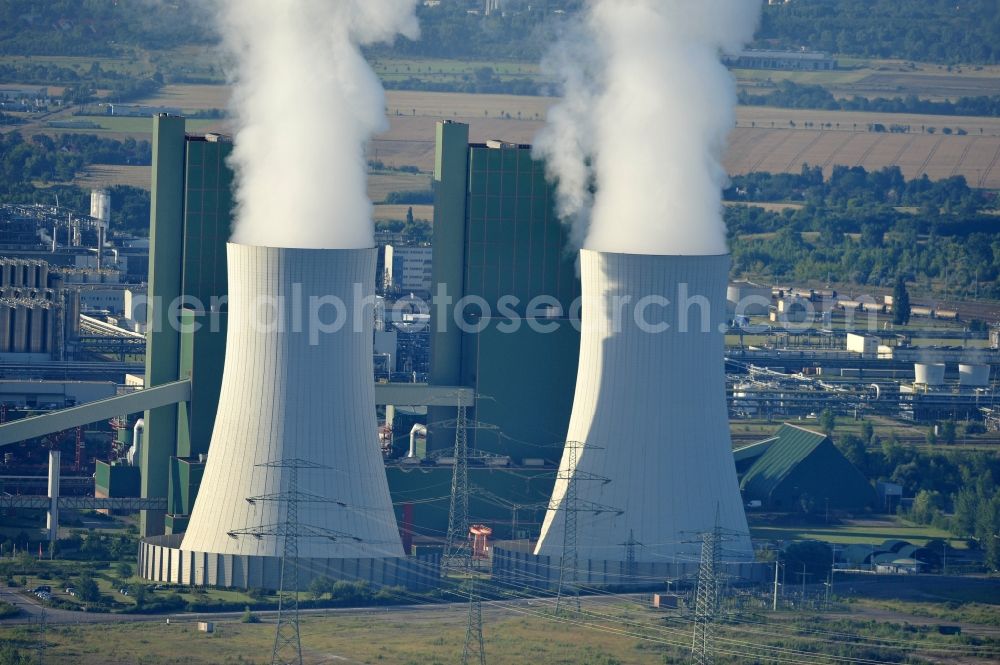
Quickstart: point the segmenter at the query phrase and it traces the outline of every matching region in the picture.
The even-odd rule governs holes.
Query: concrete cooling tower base
[[[577,561],[573,585],[579,588],[647,589],[662,588],[665,581],[693,584],[698,579],[699,561],[690,557],[672,561],[650,562],[636,561],[630,564],[622,560],[603,560],[581,559]],[[495,583],[531,587],[541,590],[555,590],[559,586],[561,557],[541,555],[496,546],[493,550],[492,565],[492,578]],[[754,562],[723,562],[720,566],[721,574],[734,584],[757,583],[766,582],[773,573],[773,565]]]
[[[159,583],[246,589],[279,589],[281,570],[279,557],[196,552],[179,549],[184,534],[148,537],[140,542],[139,573],[144,579]],[[384,586],[401,586],[415,592],[434,588],[440,584],[440,553],[415,557],[345,558],[299,558],[298,580],[304,590],[315,577],[326,577],[336,581],[364,581],[377,588]]]

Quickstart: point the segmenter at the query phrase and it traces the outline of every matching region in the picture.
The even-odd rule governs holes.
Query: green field
[[[488,67],[502,80],[516,78],[541,79],[540,67],[537,63],[500,61],[469,61],[465,60],[386,58],[371,58],[370,63],[378,75],[385,80],[399,80],[413,77],[435,82],[456,80],[466,75],[474,75],[477,69]]]
[[[994,637],[942,636],[921,617],[922,604],[901,601],[865,603],[851,602],[825,614],[780,612],[776,614],[744,609],[738,620],[718,624],[714,630],[717,663],[776,662],[835,663],[832,654],[858,662],[941,662],[940,657],[961,652],[964,663],[990,663],[997,652],[998,642]],[[652,610],[644,597],[583,598],[582,613],[552,614],[552,600],[516,605],[483,604],[483,631],[487,662],[496,665],[543,663],[547,665],[638,665],[689,662],[692,628],[690,617],[682,611]],[[19,650],[32,651],[44,640],[46,657],[50,662],[97,663],[217,664],[269,662],[275,626],[270,615],[260,624],[244,624],[233,618],[216,619],[214,634],[200,633],[193,621],[178,619],[137,623],[50,625],[43,636],[35,627],[0,626],[0,638]],[[467,608],[460,603],[421,610],[357,611],[349,614],[305,615],[300,624],[304,663],[389,663],[403,665],[449,665],[460,661],[466,634]],[[949,621],[990,620],[990,606],[956,606]],[[912,618],[916,625],[876,619],[890,611],[892,617]],[[830,641],[831,630],[848,640]]]
[[[102,127],[98,130],[93,129],[81,130],[86,132],[101,131],[126,134],[133,134],[152,133],[152,117],[126,117],[104,116],[75,116],[71,119],[97,123]],[[220,120],[205,120],[189,119],[186,126],[189,132],[203,132],[219,126]]]
[[[144,56],[134,57],[65,56],[36,55],[28,56],[2,55],[0,59],[0,65],[21,65],[28,64],[49,65],[73,69],[83,74],[89,71],[93,63],[98,63],[103,70],[135,75],[151,71],[149,64]]]
[[[828,527],[820,526],[751,526],[751,535],[755,538],[777,541],[808,540],[817,540],[837,544],[877,544],[890,539],[901,539],[920,546],[933,539],[949,539],[954,537],[946,531],[929,526],[912,524],[903,520],[888,520],[875,523],[858,520],[850,523]],[[956,540],[952,546],[961,547],[964,543]],[[754,517],[750,514],[751,523]]]

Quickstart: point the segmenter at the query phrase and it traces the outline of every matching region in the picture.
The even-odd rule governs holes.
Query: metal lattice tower
[[[486,665],[483,632],[481,599],[477,590],[472,553],[469,543],[469,497],[468,462],[469,458],[467,406],[462,402],[462,394],[458,393],[456,415],[454,423],[455,431],[454,459],[450,501],[448,530],[446,536],[444,568],[453,570],[457,568],[463,570],[467,576],[469,605],[466,638],[463,648],[462,665],[468,665],[475,662],[477,653],[479,665]],[[489,427],[473,421],[472,428]]]
[[[564,531],[555,609],[556,613],[560,612],[564,595],[570,593],[574,596],[576,611],[580,611],[579,589],[576,583],[579,568],[578,545],[578,515],[581,511],[596,514],[607,512],[614,512],[621,514],[620,510],[590,502],[579,502],[576,483],[580,480],[594,480],[606,483],[610,482],[608,478],[577,470],[578,453],[585,445],[590,450],[599,450],[603,448],[575,441],[566,441],[565,446],[567,461],[566,467],[557,472],[556,480],[566,480],[565,494],[557,505],[549,508],[563,511]]]
[[[35,645],[36,657],[36,661],[38,665],[44,665],[45,659],[45,651],[48,646],[46,637],[47,625],[47,613],[43,606],[38,619],[38,625],[37,630],[38,632],[37,641]]]
[[[297,464],[288,465],[289,481],[289,498],[285,501],[286,515],[279,588],[278,619],[272,654],[272,665],[290,663],[302,663],[298,599],[299,588],[298,581],[298,468]],[[292,592],[289,606],[285,607],[284,592],[286,588],[290,588]]]
[[[714,645],[712,637],[712,630],[718,608],[719,594],[719,580],[721,556],[722,534],[717,511],[716,522],[712,531],[703,533],[696,599],[692,648],[693,661],[698,665],[711,665],[714,661]]]
[[[359,538],[340,532],[300,524],[298,518],[299,503],[327,503],[345,507],[345,503],[298,490],[298,469],[326,469],[330,467],[300,459],[270,461],[256,466],[261,467],[287,469],[287,489],[281,492],[245,498],[251,504],[271,502],[283,504],[285,508],[285,519],[281,522],[228,532],[229,537],[236,538],[242,535],[248,535],[258,539],[267,536],[282,539],[282,552],[278,596],[278,619],[272,653],[271,665],[302,665],[301,640],[299,626],[298,539],[302,537],[312,538],[319,537],[330,539],[346,538],[361,542]],[[289,598],[285,597],[285,590],[290,591]]]
[[[564,532],[562,554],[560,565],[560,572],[556,603],[556,614],[560,611],[564,588],[564,584],[568,583],[567,574],[571,575],[574,582],[577,576],[578,565],[577,524],[578,503],[576,481],[574,472],[577,465],[577,451],[580,446],[579,442],[567,442],[566,446],[567,454],[567,485],[563,499],[564,521]],[[570,588],[575,598],[576,610],[580,612],[579,592],[574,583]]]
[[[486,665],[485,649],[483,636],[482,607],[481,598],[478,593],[476,579],[471,568],[471,554],[469,558],[470,563],[468,583],[469,593],[469,610],[466,635],[461,664],[466,665],[477,662],[481,665]]]
[[[472,557],[468,550],[469,516],[468,451],[467,408],[462,402],[461,393],[458,398],[455,429],[454,460],[449,513],[449,519],[445,550],[445,561],[451,566],[454,559],[463,564],[463,553]]]
[[[636,546],[639,544],[635,541],[634,534],[634,530],[630,529],[628,541],[624,544],[626,557],[625,559],[626,565],[626,573],[630,580],[633,581],[636,575]]]

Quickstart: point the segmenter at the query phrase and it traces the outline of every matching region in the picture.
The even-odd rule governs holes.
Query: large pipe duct
[[[624,561],[629,549],[637,562],[696,562],[700,547],[699,534],[713,529],[717,521],[727,534],[726,560],[752,560],[752,550],[733,459],[725,395],[724,338],[729,256],[664,256],[603,253],[584,249],[580,254],[583,303],[580,357],[574,403],[560,470],[535,554],[559,557],[563,551],[565,510],[577,510],[577,555],[581,561]],[[575,483],[576,505],[565,504],[568,483]]]
[[[202,483],[181,547],[181,551],[270,558],[282,556],[283,538],[273,535],[253,536],[262,525],[287,525],[288,502],[277,498],[292,493],[290,461],[299,460],[321,468],[297,468],[299,533],[332,534],[334,538],[299,537],[298,554],[303,559],[374,558],[404,556],[378,444],[371,350],[376,250],[270,248],[230,243],[228,247],[229,309],[225,366],[218,411]],[[316,496],[339,502],[315,501]],[[332,331],[338,318],[343,325]]]

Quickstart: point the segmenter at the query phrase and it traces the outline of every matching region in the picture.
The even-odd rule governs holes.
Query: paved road
[[[92,624],[130,622],[164,622],[168,619],[172,622],[214,621],[242,618],[243,611],[230,612],[150,614],[127,614],[93,613],[62,610],[44,606],[39,599],[30,593],[21,593],[19,588],[0,587],[0,600],[15,605],[23,611],[16,617],[0,620],[0,626],[11,624],[24,624],[37,622],[43,614],[48,624]],[[447,614],[466,611],[467,605],[463,602],[438,602],[429,604],[371,607],[322,608],[300,610],[300,614],[308,615],[363,614],[399,614],[418,613],[425,616],[434,613]],[[493,609],[499,611],[517,608],[533,608],[534,612],[555,602],[550,599],[516,599],[484,602],[484,612]],[[255,611],[254,614],[262,618],[277,617],[277,611]],[[587,604],[597,604],[614,596],[589,598]]]

